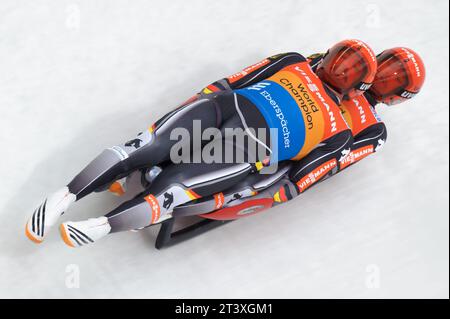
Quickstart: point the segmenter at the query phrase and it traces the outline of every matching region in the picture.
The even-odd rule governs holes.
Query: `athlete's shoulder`
[[[316,54],[309,55],[307,59],[307,60],[309,64],[315,73],[317,67],[323,59],[325,55],[325,53],[314,53]]]
[[[287,52],[285,53],[281,53],[273,55],[268,58],[270,61],[274,61],[287,60],[291,61],[294,63],[298,63],[307,61],[307,60],[304,56],[297,52]]]

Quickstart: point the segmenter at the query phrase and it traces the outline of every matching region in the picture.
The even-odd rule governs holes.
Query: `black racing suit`
[[[385,125],[379,117],[375,109],[377,102],[368,91],[362,95],[353,99],[341,102],[340,107],[341,111],[353,134],[353,142],[350,147],[350,151],[335,169],[330,168],[328,164],[321,167],[316,166],[314,170],[302,174],[302,166],[292,168],[290,174],[290,180],[285,180],[284,185],[272,192],[276,204],[286,202],[294,198],[311,187],[332,176],[372,154],[380,150],[383,146],[387,138],[387,130]],[[317,54],[309,57],[311,67],[315,71],[317,66],[323,58],[323,54]]]
[[[270,57],[231,76],[217,81],[209,85],[193,98],[159,120],[148,129],[124,144],[107,149],[96,158],[68,184],[69,191],[77,196],[77,200],[94,191],[105,189],[116,180],[138,170],[159,165],[164,169],[144,193],[118,207],[107,215],[113,232],[141,228],[161,221],[170,216],[173,207],[193,200],[214,195],[231,187],[251,174],[257,173],[263,166],[274,165],[281,161],[294,160],[295,164],[290,174],[291,181],[298,184],[309,174],[325,167],[326,173],[338,171],[341,162],[350,151],[353,140],[352,134],[338,107],[340,101],[326,85],[319,80],[309,65],[310,61],[297,53],[286,53]],[[226,158],[229,152],[225,151],[213,162],[206,162],[201,154],[205,149],[214,150],[216,145],[225,150],[231,145],[234,154],[243,153],[242,159],[233,155],[232,159]],[[181,163],[174,163],[174,149],[189,150],[179,157]],[[224,133],[227,128],[233,129],[240,128],[240,133],[230,138]],[[175,129],[180,129],[177,136],[187,134],[188,138],[181,142],[173,137]],[[263,153],[250,147],[251,141],[262,147]],[[198,133],[207,135],[206,139],[199,141],[194,138]],[[200,161],[191,163],[197,155]],[[211,134],[208,129],[218,129]]]

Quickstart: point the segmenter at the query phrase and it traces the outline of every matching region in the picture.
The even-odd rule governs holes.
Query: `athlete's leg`
[[[121,145],[106,149],[72,180],[68,185],[69,191],[77,196],[77,200],[85,196],[103,185],[108,184],[121,177],[137,169],[153,166],[170,159],[170,149],[178,141],[170,139],[171,132],[176,128],[182,128],[188,132],[191,138],[193,134],[193,128],[195,121],[199,121],[202,129],[213,127],[217,128],[220,124],[220,111],[213,100],[207,100],[205,99],[194,102],[171,113],[160,120],[151,128],[141,133],[135,138]],[[189,143],[192,141],[188,140],[185,142]]]
[[[61,234],[64,240],[69,246],[76,247],[93,242],[109,233],[139,229],[158,223],[170,218],[174,207],[196,199],[209,196],[231,187],[248,176],[255,169],[254,165],[246,163],[236,164],[218,163],[220,164],[185,164],[173,165],[162,171],[151,186],[149,190],[131,200],[124,203],[103,217],[79,222],[67,222],[61,225]]]
[[[170,217],[173,209],[178,206],[194,200],[210,196],[231,188],[251,174],[262,167],[251,159],[258,154],[248,152],[247,143],[252,139],[242,130],[237,130],[234,135],[212,140],[200,151],[211,150],[219,152],[212,162],[203,154],[201,163],[190,163],[172,164],[162,170],[147,190],[133,199],[121,205],[105,216],[108,220],[98,219],[79,222],[68,222],[62,225],[61,230],[63,239],[71,246],[79,246],[85,244],[81,239],[75,240],[69,236],[76,237],[77,230],[90,238],[94,241],[108,233],[137,229],[161,222]],[[231,119],[224,125],[239,125]],[[239,162],[241,156],[245,160]],[[89,235],[91,227],[93,234]],[[229,157],[230,151],[234,156]],[[241,151],[242,156],[238,155]]]
[[[202,99],[181,107],[165,116],[149,129],[141,133],[135,138],[121,145],[112,147],[105,150],[90,163],[66,186],[47,197],[31,217],[26,227],[26,235],[35,242],[41,242],[49,229],[64,211],[74,202],[96,190],[107,189],[110,184],[116,180],[126,176],[133,171],[148,166],[152,166],[160,163],[169,160],[171,147],[178,142],[169,138],[173,128],[185,128],[191,137],[195,120],[200,121],[202,129],[219,126],[222,120],[223,113],[214,100]]]

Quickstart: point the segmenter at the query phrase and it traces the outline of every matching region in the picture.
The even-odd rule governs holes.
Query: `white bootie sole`
[[[25,231],[26,236],[32,241],[36,243],[41,243],[44,239],[45,236],[58,219],[68,208],[72,203],[76,201],[76,196],[69,192],[68,188],[64,187],[51,195],[36,209],[31,217],[26,224]]]
[[[63,240],[68,246],[73,248],[78,247],[84,246],[92,243],[105,236],[110,232],[111,228],[108,221],[107,217],[101,217],[89,219],[85,221],[75,222],[66,222],[60,225],[60,233]]]

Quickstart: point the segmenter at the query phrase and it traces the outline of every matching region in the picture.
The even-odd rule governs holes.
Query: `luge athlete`
[[[298,53],[286,53],[270,57],[229,77],[217,81],[203,89],[196,97],[165,116],[135,138],[123,144],[105,150],[64,187],[46,198],[35,211],[26,225],[26,235],[33,241],[39,243],[71,204],[92,192],[108,189],[118,180],[137,170],[159,166],[163,169],[144,193],[121,205],[105,216],[81,222],[69,222],[62,224],[60,228],[63,239],[70,246],[80,246],[93,242],[109,233],[142,228],[166,220],[175,206],[225,190],[251,174],[256,174],[265,164],[291,160],[296,161],[295,172],[292,176],[294,184],[325,163],[331,161],[342,162],[349,153],[353,142],[353,135],[338,106],[341,102],[357,96],[368,90],[375,76],[377,64],[373,51],[360,40],[346,40],[334,45],[321,60],[315,73],[310,65],[310,61]],[[220,161],[212,163],[182,163],[175,165],[171,163],[171,149],[178,142],[169,138],[175,128],[182,128],[193,136],[196,122],[200,122],[202,133],[212,127],[223,131],[227,128],[241,128],[247,141],[252,141],[266,149],[266,157],[258,154],[232,139],[213,137],[202,143],[200,149],[218,144],[225,146],[232,144],[234,150],[245,151],[245,161]],[[184,142],[190,146],[198,142],[191,139]]]

